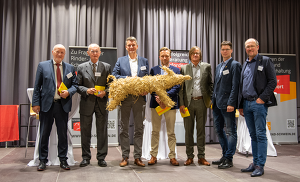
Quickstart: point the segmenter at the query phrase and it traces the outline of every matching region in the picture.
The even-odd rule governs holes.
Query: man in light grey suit
[[[93,113],[95,113],[96,119],[97,148],[97,155],[98,165],[102,167],[106,167],[107,165],[104,159],[106,158],[108,147],[107,125],[108,119],[108,111],[106,110],[106,106],[108,98],[108,87],[107,78],[111,72],[111,68],[110,64],[98,61],[100,56],[101,52],[99,45],[95,44],[90,44],[87,52],[91,59],[87,62],[80,64],[77,69],[78,72],[77,77],[79,86],[77,91],[81,94],[80,109],[80,121],[81,135],[82,157],[83,159],[80,165],[81,168],[90,164],[91,154],[90,148],[91,138],[91,133]],[[100,91],[95,89],[95,86],[101,86],[106,89]]]
[[[190,64],[181,67],[181,73],[184,75],[189,75],[193,78],[190,80],[186,80],[182,85],[179,94],[179,99],[180,111],[185,114],[185,107],[187,107],[190,113],[190,116],[184,118],[185,135],[185,139],[187,159],[183,165],[189,165],[193,163],[194,154],[194,130],[195,116],[196,118],[197,141],[198,157],[198,163],[200,164],[209,166],[211,164],[206,161],[205,156],[205,125],[207,118],[207,109],[211,104],[211,100],[213,85],[211,71],[211,65],[207,63],[201,62],[202,58],[202,53],[200,47],[195,46],[190,49],[189,54]]]
[[[145,101],[145,95],[148,93],[144,93],[137,98],[133,95],[129,95],[121,104],[121,117],[120,140],[122,152],[122,162],[120,163],[120,167],[128,166],[128,160],[130,151],[129,132],[128,134],[129,126],[129,120],[131,109],[133,110],[134,120],[134,151],[133,153],[135,161],[134,164],[143,167],[146,165],[141,161],[142,150],[143,132],[143,123],[144,119],[143,117]],[[128,37],[125,42],[125,46],[127,51],[129,55],[119,58],[113,70],[113,75],[117,78],[138,77],[142,77],[149,74],[149,68],[147,59],[137,55],[136,50],[137,52],[138,46],[137,41],[135,37]]]

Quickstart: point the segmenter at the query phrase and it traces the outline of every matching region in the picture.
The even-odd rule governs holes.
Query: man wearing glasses
[[[252,149],[253,159],[253,163],[250,164],[248,168],[241,169],[242,172],[252,172],[251,177],[260,176],[264,174],[264,166],[266,161],[267,153],[266,121],[267,111],[268,113],[268,107],[277,105],[277,102],[273,92],[275,90],[277,83],[276,75],[274,65],[272,61],[269,57],[258,55],[259,46],[259,42],[253,38],[249,38],[245,43],[245,47],[248,57],[246,61],[243,65],[241,75],[239,95],[239,110],[241,115],[245,117],[246,123],[250,133]]]
[[[235,153],[237,140],[237,129],[235,117],[235,112],[238,104],[239,82],[240,81],[241,65],[240,63],[232,59],[231,55],[233,51],[232,48],[232,43],[229,41],[223,41],[221,44],[221,49],[220,51],[223,58],[223,62],[218,65],[215,72],[214,83],[214,90],[212,98],[212,105],[214,120],[214,128],[218,137],[220,144],[222,148],[222,158],[217,161],[212,161],[212,165],[219,165],[218,168],[223,169],[229,168],[233,166],[232,160]],[[226,125],[228,138],[227,137],[224,128]]]
[[[193,163],[194,153],[194,136],[195,117],[196,119],[197,140],[198,158],[198,164],[210,166],[210,163],[206,161],[205,156],[205,125],[207,118],[207,109],[211,104],[211,98],[213,86],[212,80],[211,69],[211,65],[207,63],[201,62],[202,58],[201,48],[195,46],[190,49],[189,54],[189,58],[191,61],[191,63],[181,67],[181,73],[184,75],[189,75],[193,78],[190,80],[186,80],[182,85],[179,94],[179,100],[180,112],[185,113],[185,107],[189,109],[190,116],[184,118],[185,135],[185,139],[187,159],[183,165],[189,165]]]
[[[80,167],[84,167],[90,164],[91,156],[90,146],[91,142],[91,131],[92,125],[93,115],[95,112],[96,121],[97,147],[97,155],[98,165],[102,167],[106,167],[107,165],[105,158],[107,154],[108,148],[107,121],[108,123],[108,111],[106,110],[106,106],[108,99],[108,87],[107,78],[111,73],[111,68],[110,64],[103,62],[98,60],[100,56],[101,52],[99,45],[95,44],[90,44],[87,53],[90,57],[89,61],[79,65],[77,71],[78,71],[77,78],[79,86],[78,88],[78,92],[81,96],[80,107],[79,113],[80,113],[81,144],[82,150],[82,156],[83,160],[80,164]],[[99,91],[95,89],[95,86],[101,86],[105,89]]]

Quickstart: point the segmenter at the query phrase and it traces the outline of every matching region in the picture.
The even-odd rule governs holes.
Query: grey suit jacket
[[[211,71],[211,65],[207,63],[201,62],[200,63],[200,87],[204,102],[206,107],[210,107],[213,88],[212,76]],[[192,95],[193,91],[193,81],[194,83],[193,77],[192,64],[194,63],[190,63],[181,67],[181,74],[185,75],[189,75],[193,78],[190,80],[186,80],[181,86],[181,88],[179,92],[179,105],[182,106],[182,105],[186,106],[186,107],[190,105]]]
[[[99,61],[98,62],[97,72],[101,72],[101,76],[97,77],[95,77],[92,70],[92,66],[90,65],[91,61],[80,64],[77,69],[78,93],[81,95],[80,108],[80,114],[86,115],[90,115],[93,114],[96,101],[107,102],[109,88],[108,87],[107,77],[111,74],[111,65],[107,63]],[[95,86],[96,85],[101,86],[105,86],[106,96],[102,97],[104,98],[97,97],[94,95],[87,94],[87,90],[90,88],[94,88]]]

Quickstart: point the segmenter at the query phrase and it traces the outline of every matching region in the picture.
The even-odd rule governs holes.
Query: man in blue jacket
[[[235,117],[235,113],[237,106],[238,102],[239,84],[241,69],[241,64],[233,59],[231,55],[233,51],[232,48],[232,43],[229,41],[224,41],[221,43],[221,47],[220,51],[223,58],[223,62],[218,65],[215,72],[214,83],[214,90],[212,98],[214,122],[214,128],[218,137],[220,144],[222,148],[222,158],[217,161],[212,161],[212,164],[217,165],[219,169],[224,169],[229,168],[233,166],[232,160],[235,153],[237,140],[237,129]],[[226,125],[228,138],[227,137],[224,128]]]
[[[37,169],[38,171],[42,171],[46,169],[46,164],[48,161],[48,148],[49,138],[54,120],[57,128],[58,142],[58,156],[60,160],[60,167],[68,171],[70,168],[67,162],[68,143],[67,139],[68,119],[68,114],[71,110],[72,104],[72,96],[76,93],[78,86],[75,71],[73,66],[67,63],[63,62],[66,50],[64,46],[60,44],[54,46],[52,51],[53,59],[39,63],[37,70],[32,102],[32,107],[33,111],[40,114],[40,128],[39,157],[40,163]],[[68,89],[61,92],[57,92],[59,87],[62,81]]]
[[[176,157],[175,149],[176,143],[176,139],[174,131],[175,126],[176,114],[176,109],[178,109],[178,96],[180,85],[176,85],[171,88],[167,90],[168,96],[177,104],[170,110],[164,113],[166,124],[168,139],[168,144],[170,151],[168,156],[170,159],[170,163],[175,166],[179,166],[179,164],[175,157]],[[155,108],[159,106],[163,109],[167,108],[166,107],[165,103],[162,102],[155,92],[151,93],[150,109],[151,107],[152,125],[151,148],[150,155],[151,153],[151,158],[148,162],[149,165],[152,165],[158,162],[156,157],[158,152],[159,140],[159,135],[161,127],[161,123],[162,115],[159,116],[155,109]],[[171,50],[166,47],[164,47],[159,50],[159,56],[162,66],[156,66],[150,69],[150,75],[154,76],[155,75],[161,75],[165,74],[164,70],[160,67],[165,66],[172,70],[177,74],[180,74],[180,69],[169,64],[171,56]]]
[[[250,164],[248,168],[241,169],[242,172],[252,172],[251,177],[260,176],[264,174],[264,166],[266,161],[267,153],[266,121],[267,111],[268,113],[268,107],[277,105],[277,101],[273,92],[276,88],[277,82],[276,74],[274,65],[270,58],[265,56],[261,56],[258,54],[259,46],[259,42],[253,38],[249,38],[245,43],[245,47],[248,57],[246,61],[243,65],[240,82],[239,99],[239,110],[241,115],[245,117],[246,123],[250,133],[252,149],[253,159],[253,163]]]
[[[133,154],[135,159],[134,164],[143,167],[145,166],[141,159],[142,152],[143,130],[143,123],[144,119],[143,114],[145,110],[144,105],[146,104],[145,95],[148,93],[144,93],[137,98],[133,95],[129,95],[121,104],[120,111],[121,109],[121,120],[120,137],[120,141],[122,153],[122,160],[119,167],[123,167],[128,165],[128,160],[130,151],[129,132],[128,134],[129,126],[129,120],[131,109],[133,110],[134,120],[134,150]],[[142,77],[149,74],[149,68],[147,59],[137,55],[138,44],[135,37],[128,37],[125,42],[125,46],[127,51],[128,51],[128,55],[123,57],[118,58],[117,62],[113,70],[113,74],[117,79],[121,78],[134,77]]]

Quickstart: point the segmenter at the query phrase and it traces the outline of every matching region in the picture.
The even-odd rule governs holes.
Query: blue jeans
[[[244,100],[243,106],[243,110],[247,126],[248,127],[251,139],[252,151],[253,157],[253,161],[254,165],[259,166],[263,168],[265,164],[267,155],[267,146],[266,125],[266,118],[268,110],[268,107],[264,104],[257,104],[256,101],[250,101]]]
[[[219,109],[215,104],[213,108],[214,124],[214,128],[219,140],[220,144],[222,148],[222,156],[232,161],[234,155],[236,150],[237,138],[237,129],[235,117],[235,110],[232,112],[227,112],[227,109]],[[228,139],[227,137],[224,128],[225,124],[227,129]]]

